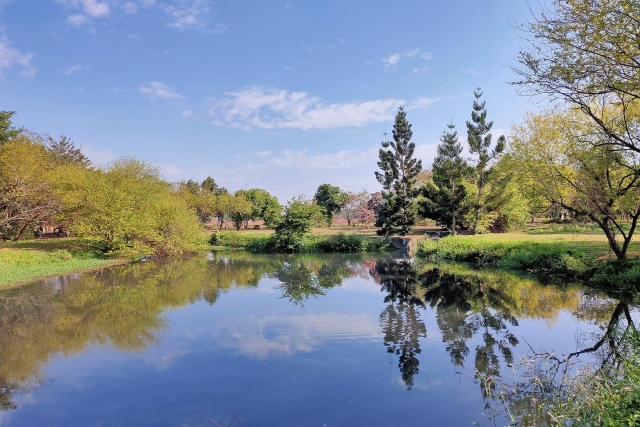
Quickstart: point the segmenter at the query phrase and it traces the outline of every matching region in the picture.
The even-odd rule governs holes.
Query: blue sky
[[[379,145],[385,131],[390,133],[397,106],[404,104],[413,127],[418,156],[429,166],[443,128],[452,119],[462,140],[466,140],[465,121],[469,118],[474,88],[482,87],[495,135],[507,131],[512,121],[519,121],[526,110],[539,108],[530,99],[518,96],[508,82],[517,79],[507,65],[513,62],[523,41],[518,26],[532,17],[526,0],[447,1],[249,0],[0,0],[0,110],[16,110],[15,123],[37,132],[69,136],[98,164],[123,156],[133,156],[160,165],[167,180],[202,179],[209,175],[231,190],[256,187],[268,189],[283,202],[296,194],[312,195],[319,184],[330,183],[351,191],[380,189],[374,177]]]

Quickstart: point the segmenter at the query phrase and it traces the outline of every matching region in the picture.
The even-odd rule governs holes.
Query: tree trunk
[[[608,241],[610,248],[614,253],[618,260],[626,260],[626,251],[628,243],[627,242],[633,234],[632,232],[627,236],[623,236],[625,243],[621,249],[620,245],[616,239],[616,235],[615,230],[611,228],[608,217],[603,220],[598,219],[595,215],[589,215],[593,221],[597,223],[603,231]]]
[[[29,225],[39,217],[39,215],[36,215],[25,222],[13,239],[14,242],[19,240],[22,234],[28,225]]]
[[[348,223],[348,227],[352,226],[351,225],[351,220],[349,219],[347,219]]]
[[[457,207],[453,206],[452,211],[452,220],[451,235],[454,236],[456,235],[455,226],[456,228],[456,208]],[[455,199],[455,181],[452,181],[452,201],[456,200]]]

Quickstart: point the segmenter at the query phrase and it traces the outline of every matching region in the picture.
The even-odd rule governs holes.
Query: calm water
[[[216,426],[243,419],[242,426],[469,426],[474,421],[486,426],[495,424],[486,416],[488,400],[476,375],[510,375],[509,364],[532,348],[566,354],[594,344],[622,303],[604,296],[588,295],[575,288],[560,289],[506,273],[473,272],[463,266],[429,267],[395,260],[390,256],[257,256],[240,253],[208,254],[186,260],[116,267],[99,273],[59,278],[0,293],[0,426]],[[498,417],[497,426],[508,422]]]

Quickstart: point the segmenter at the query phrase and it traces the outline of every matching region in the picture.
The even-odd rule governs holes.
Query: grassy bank
[[[636,260],[620,263],[608,257],[608,245],[597,236],[573,236],[569,235],[527,236],[513,234],[501,235],[459,236],[442,239],[438,241],[420,240],[416,253],[417,257],[436,261],[441,260],[473,263],[478,268],[498,268],[519,270],[537,274],[542,279],[556,282],[587,281],[588,284],[602,286],[614,285],[621,288],[636,286],[640,281],[640,262]],[[632,248],[632,252],[637,252],[639,248],[636,243]]]
[[[347,253],[370,252],[388,252],[396,249],[394,245],[382,237],[354,234],[339,233],[334,235],[321,235],[313,234],[306,236],[300,240],[293,251],[300,253]],[[210,245],[218,247],[244,249],[253,253],[275,253],[279,252],[272,236],[265,233],[245,233],[230,232],[226,233],[212,233],[210,240]]]
[[[50,240],[42,240],[24,241],[13,243],[1,243],[0,248],[0,288],[28,282],[48,276],[65,274],[78,271],[89,270],[123,262],[122,260],[108,257],[102,253],[75,239],[52,239]]]

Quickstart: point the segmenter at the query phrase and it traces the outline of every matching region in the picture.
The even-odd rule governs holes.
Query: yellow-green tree
[[[7,238],[19,239],[27,227],[34,225],[37,221],[46,219],[50,216],[60,211],[62,207],[60,201],[52,192],[52,179],[56,173],[54,158],[37,139],[24,133],[20,133],[9,141],[5,142],[0,150],[0,237]]]
[[[77,235],[89,237],[100,243],[105,251],[118,251],[149,252],[172,254],[195,249],[198,238],[199,227],[195,212],[189,208],[187,203],[177,192],[173,192],[170,185],[161,179],[159,169],[146,163],[130,158],[121,158],[104,168],[96,170],[67,170],[64,183],[59,189],[65,208],[62,217],[72,224],[73,230]]]
[[[632,152],[617,149],[609,142],[611,137],[594,124],[585,122],[581,112],[575,110],[544,111],[537,114],[529,113],[522,124],[514,125],[512,129],[512,143],[509,152],[509,159],[519,181],[525,185],[532,185],[537,195],[578,215],[587,217],[599,225],[606,237],[612,250],[618,259],[625,259],[628,246],[634,234],[640,213],[640,174],[627,167],[634,157]],[[629,219],[628,224],[622,224],[625,219]]]

